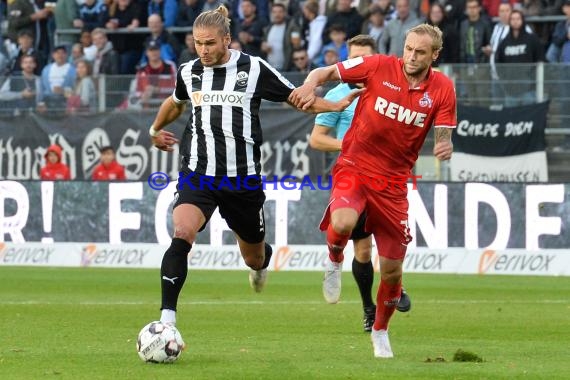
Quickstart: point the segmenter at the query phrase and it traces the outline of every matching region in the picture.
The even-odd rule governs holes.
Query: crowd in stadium
[[[444,48],[437,64],[456,63],[491,63],[492,71],[478,72],[470,71],[468,75],[497,77],[496,63],[529,63],[543,61],[570,63],[570,0],[482,0],[445,0],[441,2],[430,0],[109,0],[59,0],[52,2],[41,0],[2,0],[1,16],[5,30],[0,48],[0,68],[4,74],[0,90],[0,99],[8,109],[32,109],[41,112],[51,109],[66,109],[69,113],[96,110],[97,77],[101,75],[137,75],[130,88],[130,95],[116,106],[121,109],[154,107],[171,92],[176,76],[176,68],[184,62],[197,57],[190,28],[198,14],[225,4],[229,10],[232,20],[232,48],[265,58],[272,66],[283,72],[308,72],[313,68],[328,65],[347,58],[347,40],[361,33],[370,35],[376,40],[379,52],[401,56],[405,31],[422,22],[438,25],[444,34]],[[558,22],[530,24],[525,23],[526,16],[546,16],[565,15],[565,19]],[[57,30],[75,30],[75,33],[56,33]],[[116,33],[120,28],[137,33]],[[147,33],[139,33],[142,27],[148,27]],[[478,88],[472,88],[476,97]]]

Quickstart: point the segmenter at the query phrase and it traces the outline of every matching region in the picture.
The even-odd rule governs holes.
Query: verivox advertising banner
[[[458,108],[458,125],[453,135],[454,151],[450,164],[452,180],[466,182],[548,182],[548,172],[545,148],[545,132],[548,101],[540,104],[492,110],[486,108],[461,105]]]
[[[408,198],[410,206],[408,222],[413,238],[409,248],[424,247],[432,249],[463,248],[470,250],[489,249],[498,251],[506,249],[568,249],[570,245],[570,186],[566,184],[523,184],[435,183],[419,182],[415,191],[409,185]],[[171,204],[174,198],[175,183],[171,183],[162,191],[155,190],[146,182],[82,182],[0,181],[0,241],[15,242],[80,242],[120,244],[125,243],[156,243],[169,245],[172,233]],[[294,245],[322,245],[326,237],[317,229],[329,197],[329,191],[293,184],[276,184],[265,189],[267,199],[265,207],[267,241],[279,247]],[[235,238],[221,217],[216,212],[204,231],[199,234],[197,243],[215,246],[235,244]]]
[[[72,179],[90,179],[94,168],[98,163],[100,146],[112,145],[116,150],[118,162],[126,167],[127,180],[145,180],[153,172],[160,171],[169,174],[173,179],[178,176],[179,162],[178,149],[171,153],[163,152],[151,147],[148,129],[154,119],[155,113],[122,113],[118,112],[83,116],[50,117],[33,114],[9,119],[0,119],[0,180],[22,180],[39,179],[39,170],[45,162],[44,155],[48,146],[55,143],[59,144],[63,150],[62,160],[70,167]],[[324,169],[325,154],[309,148],[308,140],[314,121],[314,116],[298,112],[289,107],[272,105],[264,105],[260,114],[264,142],[261,147],[262,159],[262,174],[282,177],[286,175],[301,177],[305,175],[321,175]],[[168,128],[180,138],[188,117],[186,113]]]
[[[443,250],[436,250],[428,248],[409,249],[404,262],[405,273],[437,273],[531,275],[570,275],[570,250],[545,250],[535,251],[511,249],[497,251],[491,250],[468,250],[460,248],[450,248]],[[102,243],[56,243],[52,244],[30,243],[0,243],[0,265],[8,266],[13,265],[40,266],[133,268],[160,268],[161,260],[167,245],[136,243],[128,243],[117,245]],[[274,248],[274,254],[269,270],[276,271],[324,271],[328,255],[326,245],[289,245]],[[188,255],[188,266],[190,270],[208,269],[213,270],[243,270],[247,269],[236,244],[219,246],[204,245],[196,244]],[[353,258],[353,250],[350,244],[345,251],[345,262],[350,263]],[[379,270],[377,255],[374,264],[375,271]],[[343,269],[350,272],[350,265],[345,265]]]

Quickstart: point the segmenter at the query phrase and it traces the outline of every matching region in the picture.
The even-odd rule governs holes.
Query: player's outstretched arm
[[[153,123],[151,126],[149,131],[153,145],[157,147],[158,149],[166,151],[173,151],[172,146],[178,142],[173,133],[168,131],[162,130],[165,126],[176,120],[183,112],[186,106],[183,103],[179,104],[174,101],[170,95],[161,105]]]
[[[355,89],[346,96],[340,100],[336,102],[332,102],[323,98],[314,96],[310,105],[307,105],[308,103],[302,106],[295,106],[289,99],[288,102],[289,104],[297,108],[298,110],[310,113],[337,112],[341,112],[345,109],[359,96],[360,96],[364,89]]]
[[[340,77],[336,65],[329,66],[312,70],[307,77],[303,85],[295,89],[288,98],[289,102],[300,110],[308,110],[309,108],[314,102],[316,98],[315,93],[315,89],[320,85],[329,81],[339,81]]]
[[[452,128],[440,127],[435,129],[435,142],[433,152],[436,158],[443,161],[451,158],[453,150],[453,145],[451,141]]]

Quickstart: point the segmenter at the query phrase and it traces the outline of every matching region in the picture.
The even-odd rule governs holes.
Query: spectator
[[[562,7],[562,11],[567,19],[565,20],[559,21],[555,26],[552,36],[552,42],[549,48],[547,59],[551,62],[557,62],[570,63],[570,0],[565,0]]]
[[[466,18],[465,12],[466,8],[466,0],[447,0],[441,3],[444,5],[444,8],[449,21],[455,26],[458,32],[459,32],[461,22]]]
[[[376,46],[379,46],[381,39],[385,26],[385,16],[382,9],[377,6],[372,6],[369,13],[367,18],[364,22],[362,28],[362,34],[368,35],[374,39]]]
[[[21,63],[22,58],[31,55],[35,57],[36,67],[34,73],[39,76],[43,67],[43,61],[40,53],[34,48],[33,43],[33,36],[28,30],[23,30],[18,34],[17,47],[13,54],[17,54],[12,60],[12,64],[10,70],[12,74],[17,75],[21,74],[22,70]]]
[[[151,35],[145,39],[144,46],[148,46],[151,41],[156,41],[161,48],[161,56],[162,60],[176,62],[178,56],[180,52],[179,44],[176,38],[170,33],[164,29],[164,25],[161,18],[158,14],[153,14],[148,17],[148,25]],[[147,61],[146,54],[143,54],[140,63],[144,65]]]
[[[159,15],[164,22],[164,27],[169,27],[176,26],[176,21],[178,10],[178,4],[177,0],[148,0],[148,16],[155,14]]]
[[[265,25],[264,21],[257,17],[255,1],[253,0],[241,0],[241,7],[243,15],[243,20],[238,25],[236,34],[242,46],[244,52],[251,55],[260,56],[265,57],[261,49],[261,45],[263,38],[263,29]]]
[[[71,29],[75,28],[74,21],[79,18],[78,7],[76,0],[58,0],[57,5],[54,10],[55,25],[56,29]],[[60,34],[58,38],[58,43],[70,46],[76,42],[77,42],[77,36],[74,34]]]
[[[110,146],[105,146],[100,149],[100,164],[94,168],[92,176],[92,180],[99,181],[126,180],[125,171],[124,167],[118,163],[115,159],[115,153],[114,149]]]
[[[41,180],[47,181],[64,180],[71,180],[70,170],[68,166],[62,162],[62,149],[59,145],[53,144],[48,147],[44,157],[45,157],[46,161],[46,165],[40,169],[40,176]]]
[[[331,49],[334,49],[336,53],[336,61],[343,61],[348,59],[348,48],[346,34],[343,27],[339,24],[334,24],[329,29],[329,39],[331,42],[325,45],[318,60],[316,64],[321,67],[331,65],[326,63],[326,56],[329,51],[329,56],[332,60],[332,57],[330,53]]]
[[[186,48],[182,51],[178,60],[178,66],[182,65],[182,64],[194,59],[198,58],[198,57],[192,32],[187,32],[185,38],[185,42]]]
[[[491,50],[490,44],[491,28],[486,19],[481,17],[481,8],[479,0],[467,0],[466,5],[466,9],[467,19],[463,20],[460,26],[460,62],[470,64],[464,68],[460,76],[465,83],[460,89],[460,97],[467,97],[472,102],[476,104],[486,101],[489,97],[489,93],[490,73],[488,69],[476,64],[487,63]]]
[[[460,61],[463,63],[484,63],[488,62],[488,57],[492,50],[490,46],[491,28],[486,18],[481,17],[481,8],[479,0],[467,0],[466,5],[466,9],[467,19],[462,22],[460,28]]]
[[[97,28],[91,33],[93,42],[97,49],[96,55],[93,64],[93,77],[97,78],[100,74],[111,75],[117,75],[119,72],[119,58],[118,53],[114,50],[113,45],[107,38],[106,31],[101,28]]]
[[[83,48],[83,52],[85,57],[88,61],[93,62],[95,59],[97,52],[97,47],[93,44],[92,39],[91,31],[85,28],[81,30],[80,35],[79,41]]]
[[[181,0],[179,4],[179,8],[177,17],[176,22],[176,26],[183,27],[192,27],[196,17],[200,14],[202,9],[204,5],[204,0]]]
[[[308,74],[309,72],[318,67],[312,63],[305,48],[298,48],[293,51],[292,56],[292,61],[293,65],[290,67],[289,71],[295,72],[299,72]]]
[[[515,10],[510,13],[509,24],[510,30],[508,35],[500,44],[497,50],[496,59],[497,63],[513,64],[518,63],[535,63],[544,60],[544,52],[542,44],[539,39],[535,34],[526,32],[526,25],[524,16],[521,11]],[[534,66],[518,67],[517,70],[513,70],[513,66],[500,66],[501,78],[507,81],[505,92],[507,96],[505,102],[505,106],[514,106],[522,104],[532,104],[535,100],[535,94],[533,81],[528,82],[528,78],[533,78],[533,72]]]
[[[303,6],[303,14],[308,23],[308,27],[305,32],[305,45],[307,48],[308,57],[311,62],[315,61],[318,57],[321,51],[323,44],[321,36],[322,36],[327,20],[326,16],[320,15],[318,14],[319,6],[317,0],[307,0]]]
[[[85,60],[78,60],[76,68],[76,81],[73,90],[66,94],[67,102],[67,113],[72,114],[79,112],[87,112],[92,113],[96,111],[96,91],[94,83],[91,77],[91,65]]]
[[[338,50],[332,46],[328,45],[327,46],[329,47],[325,47],[323,53],[323,67],[333,65],[339,62],[340,61],[339,56]]]
[[[146,49],[147,63],[137,71],[135,93],[129,100],[129,108],[139,108],[146,109],[158,107],[174,90],[176,80],[177,72],[175,64],[170,61],[166,61],[161,58],[160,45],[158,41],[150,41]]]
[[[441,64],[459,63],[459,37],[455,27],[452,23],[448,21],[444,8],[440,3],[436,2],[430,6],[428,16],[426,22],[430,25],[437,26],[442,31],[443,37],[443,48],[433,66],[436,67]]]
[[[352,7],[352,0],[337,0],[336,11],[327,18],[326,30],[329,30],[332,25],[340,25],[345,32],[347,40],[359,34],[363,23],[363,19],[356,8]],[[323,43],[329,43],[330,39],[328,33],[323,36]]]
[[[371,6],[380,8],[385,17],[385,22],[387,22],[397,17],[397,14],[396,9],[394,5],[391,0],[377,0],[373,3],[373,5]]]
[[[416,17],[415,13],[410,12],[409,0],[396,0],[396,7],[397,17],[387,22],[382,38],[378,47],[379,53],[384,54],[402,57],[404,45],[405,35],[406,31],[417,25],[419,25],[422,21]]]
[[[98,28],[104,28],[109,18],[107,6],[103,0],[83,0],[83,4],[80,5],[79,10],[79,19],[74,21],[74,26],[78,28],[86,28],[92,30]]]
[[[76,67],[79,60],[84,60],[85,56],[83,50],[83,46],[79,43],[74,43],[71,48],[71,53],[69,58],[69,62],[75,67]]]
[[[256,13],[257,17],[265,26],[269,21],[269,2],[266,0],[252,0],[253,5],[256,7]],[[245,0],[233,0],[229,1],[225,1],[231,3],[231,7],[230,12],[231,16],[230,18],[237,24],[241,23],[246,17],[244,13],[242,5]]]
[[[277,3],[272,6],[272,14],[271,12],[272,23],[266,29],[261,47],[262,51],[266,53],[268,63],[278,70],[284,71],[290,66],[292,49],[300,47],[300,28],[292,21],[287,19],[286,7],[283,4]]]
[[[143,39],[142,36],[137,34],[118,33],[110,35],[109,39],[112,43],[119,56],[119,74],[134,74],[136,66],[141,56]],[[109,11],[110,19],[107,23],[106,28],[113,30],[120,28],[126,28],[131,30],[140,27],[140,9],[137,3],[132,0],[118,0],[111,5]]]
[[[47,37],[46,20],[52,16],[52,8],[39,7],[34,0],[14,0],[8,4],[8,25],[7,36],[13,44],[17,42],[19,32],[26,30],[31,33],[34,39],[34,48],[40,52],[42,59],[49,54],[49,45],[47,41]]]
[[[26,110],[33,111],[42,100],[42,95],[40,77],[34,74],[36,66],[36,58],[32,55],[22,56],[21,65],[21,75],[17,76],[10,76],[6,78],[0,89],[0,99],[3,110],[9,110],[10,115],[16,115]]]
[[[46,109],[64,110],[66,107],[66,100],[64,96],[65,92],[71,90],[75,82],[76,75],[75,68],[68,61],[66,46],[60,45],[55,47],[52,53],[53,63],[46,65],[42,71],[41,79],[42,99],[44,101],[38,104],[40,112],[45,112]]]

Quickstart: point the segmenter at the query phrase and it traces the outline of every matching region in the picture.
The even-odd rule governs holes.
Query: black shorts
[[[366,212],[363,212],[359,217],[359,218],[356,225],[351,234],[350,239],[354,240],[358,240],[366,238],[370,236],[371,234],[370,232],[366,232],[365,230],[366,216],[367,218]]]
[[[192,204],[199,208],[205,216],[206,221],[199,231],[203,230],[218,206],[220,215],[224,218],[230,228],[245,242],[253,244],[262,242],[265,237],[265,224],[263,206],[266,198],[263,189],[261,179],[257,176],[251,176],[240,178],[218,178],[202,176],[195,173],[184,173],[192,177],[178,183],[175,197],[174,208],[182,204]]]

